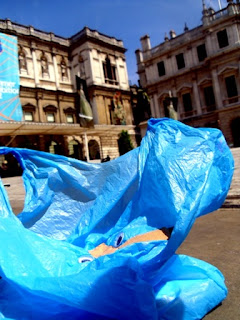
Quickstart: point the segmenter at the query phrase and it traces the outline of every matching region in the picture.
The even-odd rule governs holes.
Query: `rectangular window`
[[[215,98],[213,90],[213,87],[211,86],[207,87],[205,87],[204,90],[205,103],[207,107],[215,107]]]
[[[227,32],[225,28],[224,30],[217,32],[217,36],[218,40],[219,48],[221,48],[225,47],[229,45]]]
[[[199,62],[204,61],[207,56],[207,54],[205,44],[203,44],[198,46],[197,45],[197,50],[198,58]]]
[[[106,58],[104,62],[103,63],[103,71],[104,73],[105,83],[113,84],[117,85],[118,84],[117,80],[116,71],[116,66],[112,65],[109,58]]]
[[[178,69],[180,69],[185,68],[185,64],[184,57],[183,53],[181,53],[177,55],[176,56],[177,65]]]
[[[24,114],[24,120],[30,122],[34,121],[33,120],[33,114],[34,113],[30,112],[25,111]]]
[[[165,69],[164,61],[162,61],[158,63],[157,64],[159,77],[164,76],[166,74]]]
[[[183,94],[182,97],[184,110],[185,112],[189,112],[193,110],[192,106],[191,95],[190,93],[185,93],[187,94]]]
[[[228,98],[230,98],[237,97],[234,99],[229,99],[229,103],[233,103],[238,101],[237,95],[238,97],[238,92],[235,77],[234,75],[231,76],[225,78],[226,87]]]
[[[67,123],[74,123],[74,119],[73,114],[67,114],[66,117]]]
[[[47,113],[47,122],[55,122],[55,118],[54,113]]]

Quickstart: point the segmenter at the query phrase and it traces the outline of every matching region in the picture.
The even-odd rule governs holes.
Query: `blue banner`
[[[9,121],[21,121],[23,116],[22,111],[19,95],[19,77],[18,56],[18,52],[17,39],[16,37],[0,33],[0,120]]]

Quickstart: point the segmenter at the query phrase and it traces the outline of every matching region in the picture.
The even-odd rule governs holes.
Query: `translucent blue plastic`
[[[26,191],[25,205],[22,213],[17,218],[13,213],[2,182],[0,186],[0,244],[0,318],[21,319],[158,319],[200,319],[226,297],[227,291],[223,277],[219,270],[205,262],[183,255],[175,255],[176,251],[188,234],[196,218],[219,208],[224,201],[230,186],[234,165],[232,155],[221,132],[217,129],[193,128],[171,119],[151,119],[148,124],[148,130],[142,141],[141,146],[114,160],[100,164],[91,164],[57,155],[26,149],[0,147],[0,154],[12,153],[20,163],[23,169],[23,179]],[[137,235],[163,228],[173,230],[169,240],[157,240],[130,244],[110,254],[96,258],[92,257],[89,251],[104,243],[115,248]]]

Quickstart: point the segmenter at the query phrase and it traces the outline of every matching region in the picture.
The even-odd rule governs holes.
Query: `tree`
[[[122,130],[122,131],[118,140],[118,144],[120,155],[122,155],[128,152],[133,149],[133,147],[131,139],[129,134],[128,131]]]

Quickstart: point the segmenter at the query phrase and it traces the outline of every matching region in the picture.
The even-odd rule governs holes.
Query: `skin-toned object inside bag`
[[[89,250],[89,252],[93,257],[98,258],[98,257],[111,254],[125,247],[134,243],[153,241],[168,240],[170,237],[170,231],[165,228],[161,230],[157,229],[143,234],[137,235],[131,238],[121,245],[119,247],[109,246],[104,243],[102,243],[95,248],[91,250]]]

